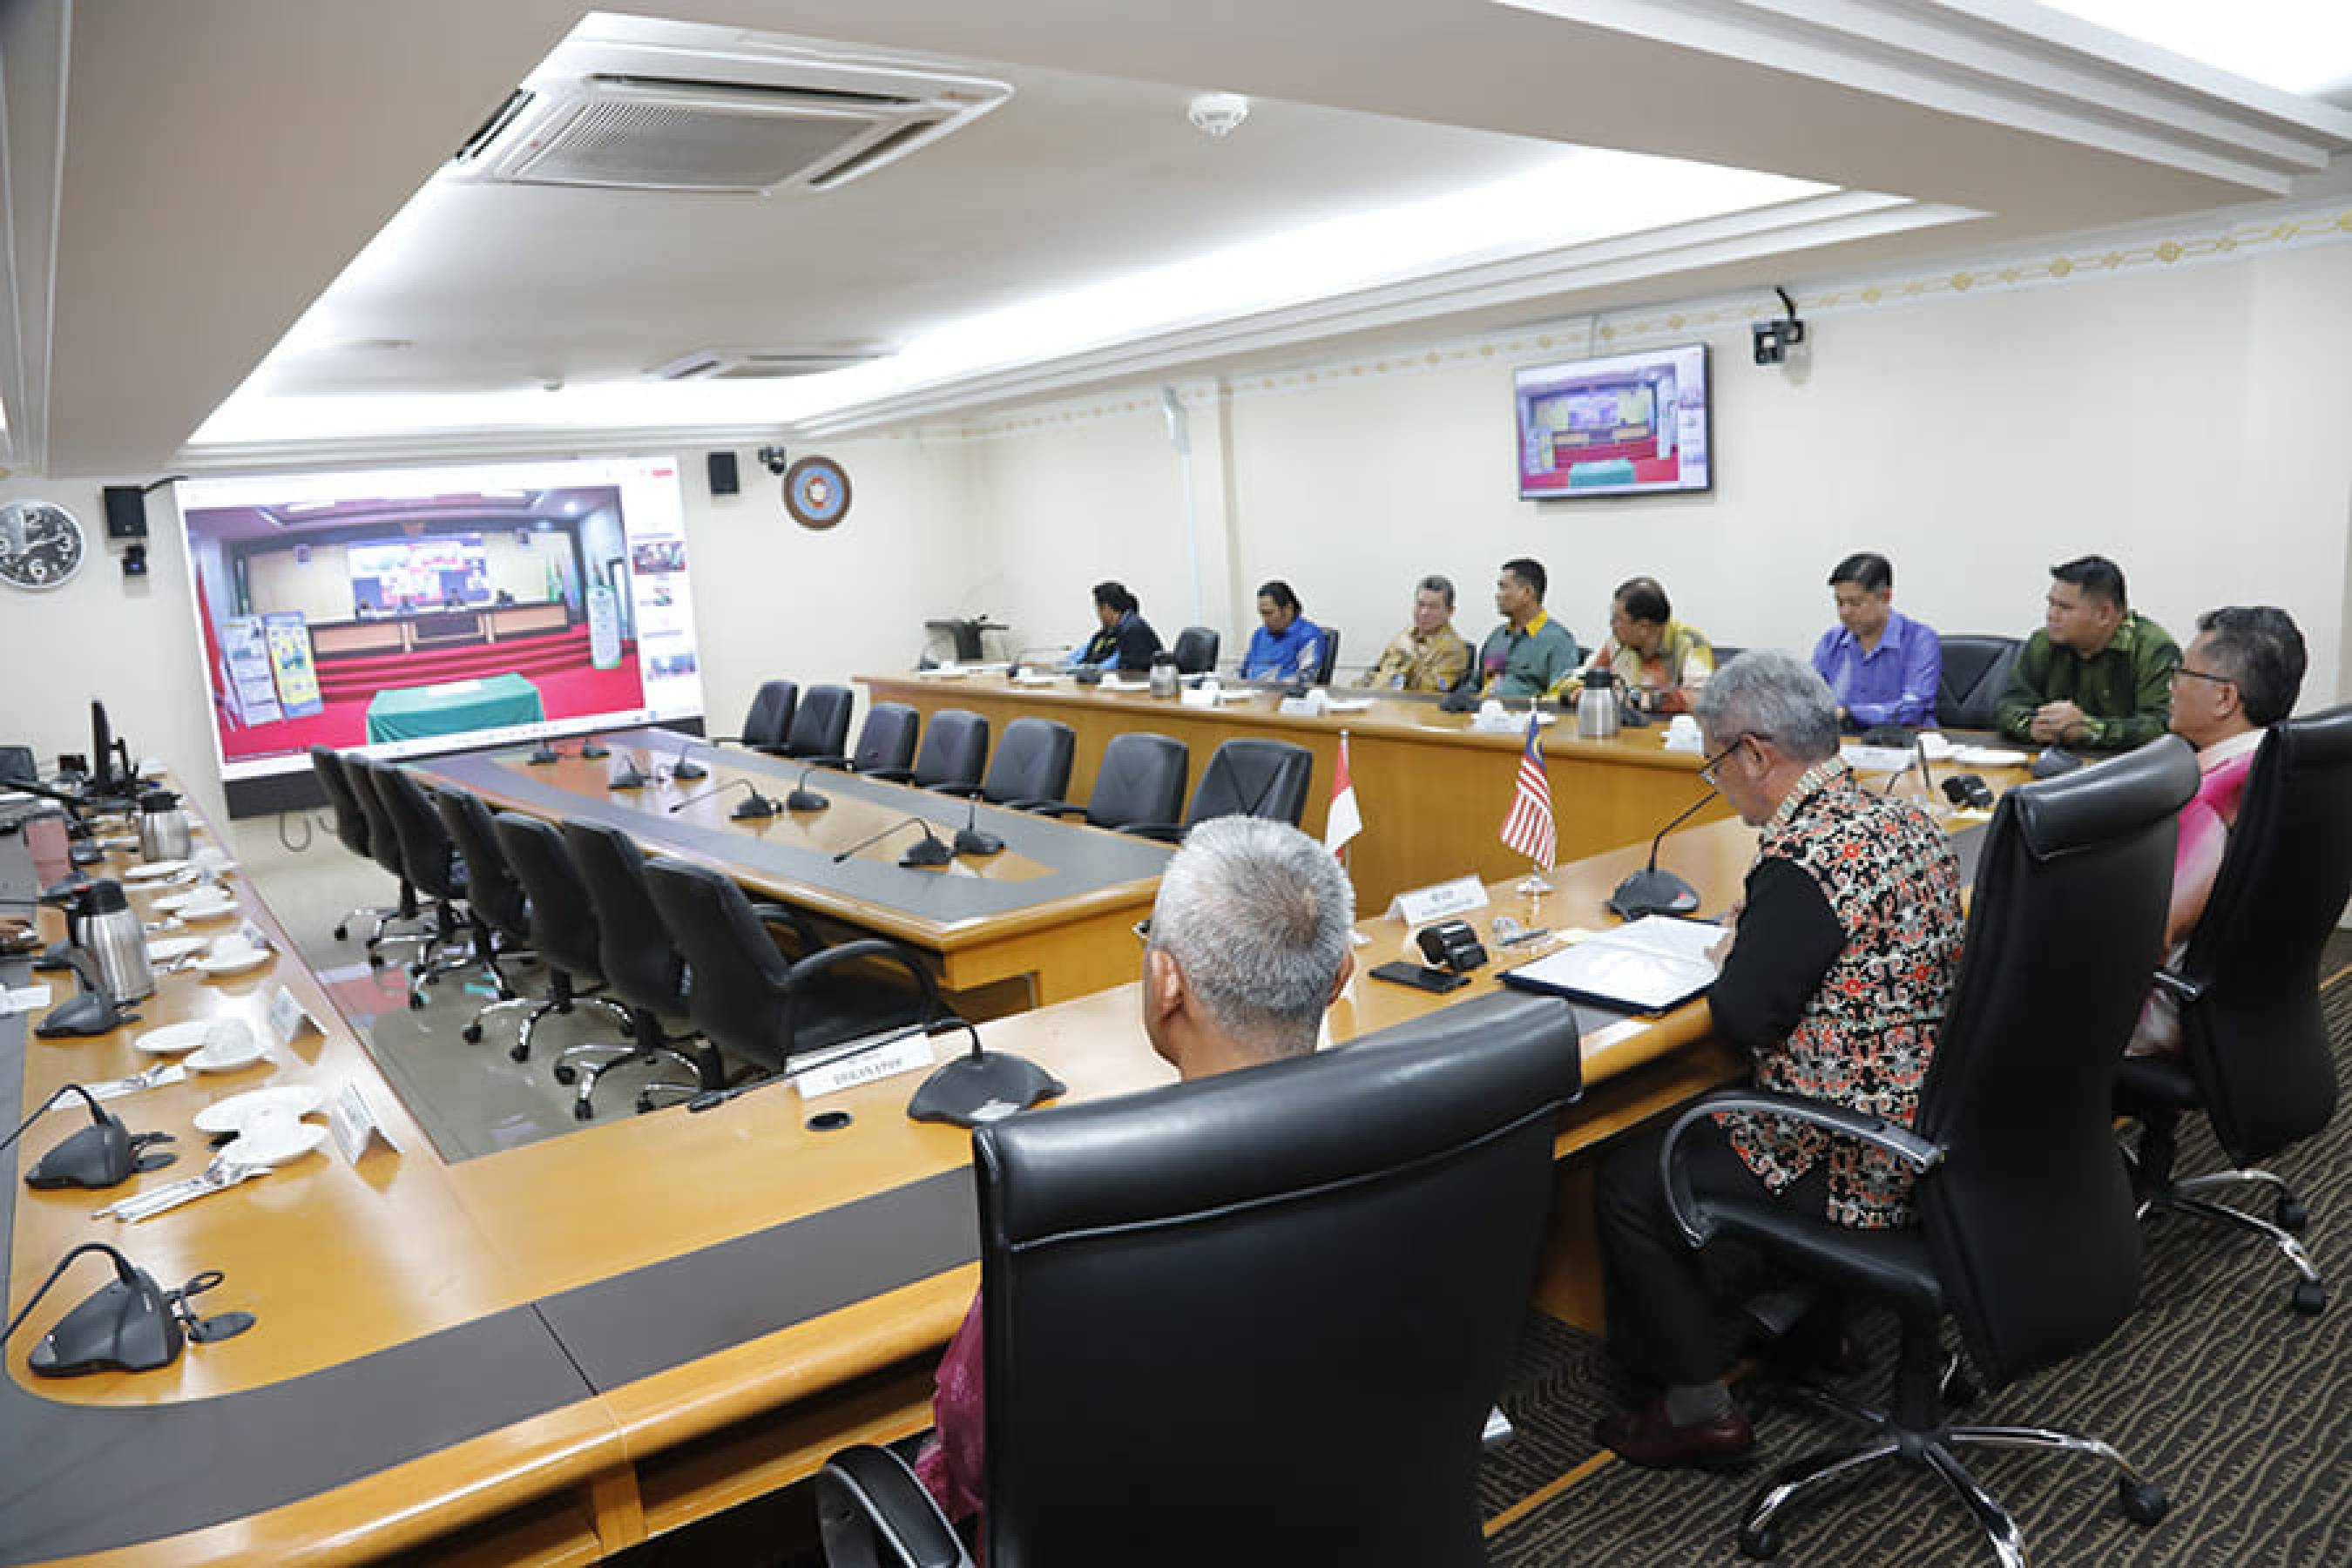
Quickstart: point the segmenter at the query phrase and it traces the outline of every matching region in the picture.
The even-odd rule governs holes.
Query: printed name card
[[[1453,880],[1401,893],[1392,901],[1386,914],[1413,927],[1487,906],[1488,900],[1483,885],[1475,875],[1468,875]]]
[[[355,1164],[372,1143],[380,1143],[388,1152],[400,1152],[385,1132],[363,1090],[355,1083],[345,1083],[327,1105],[331,1135],[346,1160]]]
[[[320,1028],[287,987],[279,985],[268,1006],[268,1022],[271,1034],[280,1045],[290,1046],[305,1028]]]
[[[930,1069],[935,1064],[934,1046],[929,1036],[919,1033],[889,1045],[805,1069],[794,1080],[804,1101],[890,1077]]]

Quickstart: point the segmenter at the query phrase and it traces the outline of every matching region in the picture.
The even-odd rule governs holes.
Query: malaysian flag
[[[1539,868],[1552,867],[1557,856],[1556,830],[1548,777],[1540,747],[1538,721],[1530,711],[1526,740],[1511,805],[1499,833],[1506,845],[1528,857]]]

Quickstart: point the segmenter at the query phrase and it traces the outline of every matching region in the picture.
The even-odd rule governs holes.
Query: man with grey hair
[[[1915,804],[1861,790],[1839,756],[1836,700],[1818,673],[1785,652],[1755,648],[1723,667],[1695,699],[1706,760],[1700,773],[1760,835],[1741,901],[1716,951],[1722,967],[1709,994],[1714,1032],[1750,1053],[1757,1087],[1810,1097],[1909,1126],[1956,978],[1962,927],[1958,862],[1940,826]],[[1633,1372],[1663,1386],[1661,1399],[1598,1425],[1600,1440],[1631,1462],[1660,1468],[1738,1462],[1753,1447],[1752,1430],[1724,1383],[1727,1364],[1700,1260],[1674,1226],[1659,1176],[1660,1131],[1628,1141],[1603,1166],[1595,1189],[1612,1348]],[[1790,1210],[1866,1229],[1915,1224],[1906,1173],[1885,1155],[1803,1124],[1727,1114],[1688,1136],[1689,1171],[1700,1191],[1764,1187]],[[1812,1325],[1810,1337],[1828,1350],[1839,1337],[1834,1321]]]
[[[1162,873],[1142,963],[1142,1023],[1154,1049],[1187,1081],[1315,1051],[1325,1011],[1352,976],[1353,890],[1335,858],[1300,830],[1273,820],[1238,816],[1210,819],[1192,828]],[[916,1463],[916,1472],[949,1520],[975,1518],[984,1505],[983,1328],[977,1296],[938,1370],[934,1403],[936,1439],[926,1444]]]
[[[1455,603],[1455,588],[1448,577],[1432,574],[1416,584],[1411,624],[1386,646],[1375,664],[1359,680],[1360,685],[1391,689],[1441,694],[1454,689],[1470,667],[1470,647],[1450,624]]]

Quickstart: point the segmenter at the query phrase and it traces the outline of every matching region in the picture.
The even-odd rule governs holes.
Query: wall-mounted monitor
[[[1523,368],[1515,375],[1519,492],[1522,500],[1709,490],[1713,476],[1707,348],[1702,342],[1571,363]]]
[[[647,723],[698,728],[703,706],[677,462],[667,457],[541,461],[181,481],[178,489],[217,751],[230,812],[273,809],[284,800],[283,775],[309,773],[308,748],[317,742],[395,759]]]

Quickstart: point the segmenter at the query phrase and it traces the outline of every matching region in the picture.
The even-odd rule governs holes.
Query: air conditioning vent
[[[491,181],[584,187],[725,194],[769,193],[787,188],[830,189],[894,161],[994,108],[1012,92],[1005,84],[914,70],[798,58],[782,60],[715,58],[690,63],[713,68],[689,76],[600,69],[554,82],[537,75],[461,149],[459,158]]]
[[[647,373],[651,379],[668,381],[749,381],[787,379],[847,368],[885,357],[892,351],[877,344],[851,347],[791,351],[709,350],[688,354]]]

